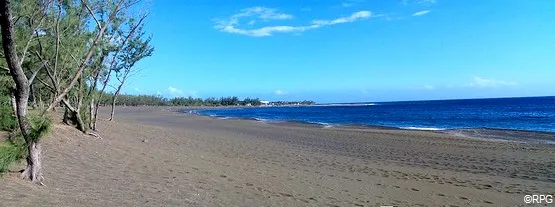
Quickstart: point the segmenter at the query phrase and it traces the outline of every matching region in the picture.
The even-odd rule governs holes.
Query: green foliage
[[[4,105],[0,105],[0,130],[3,131],[10,131],[10,132],[15,130],[17,126],[17,122],[15,116],[14,118],[14,113],[12,107],[10,106]]]
[[[278,106],[283,105],[314,105],[315,103],[314,101],[310,101],[307,100],[303,101],[282,101],[270,102],[270,105]]]
[[[17,141],[9,141],[4,143],[0,143],[0,173],[3,173],[8,171],[9,165],[15,162],[22,160],[26,156],[27,152],[24,142],[22,139],[14,139]]]
[[[38,141],[41,137],[45,136],[50,132],[52,124],[51,120],[48,117],[44,116],[32,115],[28,118],[30,126],[29,131],[29,136],[28,138],[33,141]]]
[[[116,105],[131,106],[259,106],[262,104],[260,98],[246,98],[241,100],[236,96],[216,98],[210,97],[205,99],[189,97],[177,97],[169,99],[163,98],[162,96],[148,95],[129,95],[123,94],[118,96]],[[312,105],[316,103],[313,101],[279,101],[275,102],[271,102],[270,105]],[[110,105],[112,100],[113,94],[105,94],[100,101],[100,105]]]

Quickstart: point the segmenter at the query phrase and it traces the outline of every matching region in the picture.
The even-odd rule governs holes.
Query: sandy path
[[[117,111],[115,123],[100,122],[102,141],[82,135],[66,126],[57,125],[53,135],[44,140],[46,187],[37,187],[18,179],[16,174],[7,175],[0,182],[0,206],[253,206],[377,206],[382,205],[415,206],[505,206],[524,205],[523,198],[525,194],[555,194],[555,148],[536,145],[469,140],[435,133],[392,130],[318,128],[310,125],[272,124],[241,120],[224,120],[174,113],[157,108],[124,108]]]

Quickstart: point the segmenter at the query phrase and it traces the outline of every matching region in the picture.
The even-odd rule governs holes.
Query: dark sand
[[[382,205],[405,206],[509,206],[524,205],[523,197],[527,194],[555,194],[555,147],[551,146],[510,142],[496,142],[463,138],[445,134],[418,131],[354,128],[324,128],[299,124],[274,124],[245,120],[226,120],[172,112],[166,108],[144,107],[140,108],[118,108],[115,122],[100,121],[99,127],[102,140],[81,134],[67,126],[57,124],[52,135],[43,139],[46,186],[40,187],[19,179],[17,173],[6,174],[0,181],[0,206],[378,206]],[[14,166],[14,170],[21,170],[21,166]]]

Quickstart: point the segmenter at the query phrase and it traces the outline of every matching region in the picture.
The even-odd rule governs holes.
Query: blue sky
[[[308,99],[320,102],[352,102],[527,96],[555,95],[555,1],[545,0],[464,0],[266,0],[221,0],[217,1],[203,0],[173,1],[154,0],[148,3],[151,12],[145,28],[153,34],[154,55],[138,64],[142,72],[131,79],[123,92],[133,94],[160,94],[167,97],[181,96],[214,97],[235,95],[241,97],[257,97],[267,100],[291,100]]]

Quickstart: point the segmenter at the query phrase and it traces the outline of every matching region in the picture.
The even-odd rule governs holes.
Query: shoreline
[[[184,114],[190,114],[222,120],[245,120],[261,122],[269,124],[286,125],[295,126],[293,125],[304,126],[326,128],[352,129],[391,130],[423,131],[451,135],[464,138],[473,139],[496,142],[511,142],[535,144],[544,144],[555,147],[555,132],[511,129],[485,128],[449,128],[451,129],[416,127],[407,127],[385,126],[365,124],[336,124],[313,122],[293,120],[262,119],[256,118],[233,117],[213,115],[208,115],[199,113],[195,110],[202,110],[207,108],[191,108],[174,109],[174,112]],[[220,108],[213,108],[216,109],[225,109],[231,107],[222,107]]]

